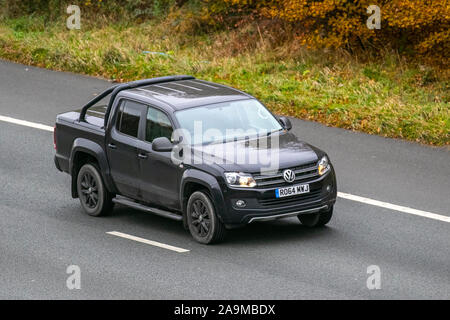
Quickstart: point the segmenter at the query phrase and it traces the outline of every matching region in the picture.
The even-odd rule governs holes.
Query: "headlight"
[[[227,172],[226,171],[225,176],[227,182],[230,186],[241,187],[249,187],[251,188],[256,186],[256,182],[253,178],[251,174],[232,172]]]
[[[328,172],[330,170],[330,166],[328,158],[325,156],[323,157],[322,157],[318,164],[318,172],[321,176]]]

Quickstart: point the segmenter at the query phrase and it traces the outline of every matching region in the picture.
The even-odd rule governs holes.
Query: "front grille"
[[[294,204],[298,202],[305,202],[318,200],[321,196],[322,192],[321,193],[321,188],[316,188],[318,189],[312,190],[308,193],[297,195],[295,195],[283,198],[278,198],[260,199],[259,202],[262,206],[274,206],[285,205]]]
[[[269,175],[253,175],[258,187],[276,187],[286,185],[291,185],[287,184],[283,177],[283,171],[286,169],[283,169]],[[313,162],[300,166],[289,168],[295,172],[295,180],[293,183],[301,182],[318,176],[318,172],[317,169],[318,167],[316,162]]]

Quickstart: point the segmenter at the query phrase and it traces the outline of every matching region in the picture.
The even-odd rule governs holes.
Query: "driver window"
[[[146,131],[146,141],[151,142],[156,138],[162,137],[166,137],[171,140],[173,129],[170,121],[166,114],[159,110],[151,107],[149,107],[147,112]]]

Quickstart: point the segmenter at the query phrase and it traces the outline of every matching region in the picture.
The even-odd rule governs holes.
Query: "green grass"
[[[363,61],[342,51],[328,52],[311,52],[290,42],[275,47],[261,37],[251,37],[255,30],[223,31],[207,35],[182,32],[168,19],[159,22],[153,21],[138,25],[126,23],[114,23],[99,27],[83,25],[83,30],[67,30],[63,22],[54,24],[35,17],[4,20],[0,22],[0,57],[19,62],[57,70],[71,71],[121,81],[125,81],[174,74],[190,74],[197,77],[230,85],[253,94],[266,104],[274,112],[320,122],[329,125],[390,137],[402,138],[432,145],[450,145],[450,96],[448,72],[440,72],[419,63],[408,63],[393,53],[387,53],[383,59],[376,61]],[[161,52],[156,54],[147,52]]]

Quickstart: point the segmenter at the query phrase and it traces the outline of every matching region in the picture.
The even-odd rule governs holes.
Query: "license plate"
[[[308,193],[310,192],[309,184],[303,184],[301,185],[293,185],[293,186],[276,189],[275,192],[276,198],[279,198],[301,194]]]

